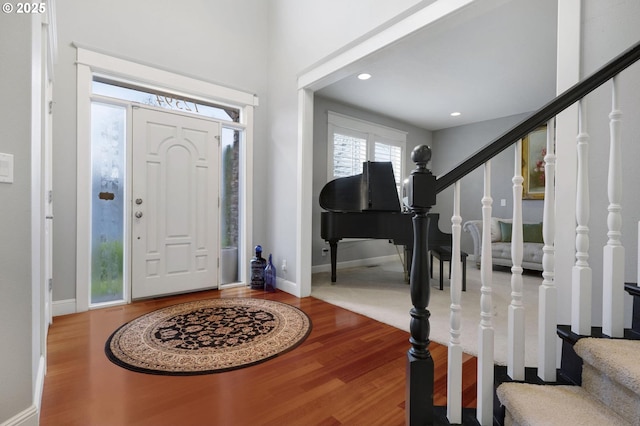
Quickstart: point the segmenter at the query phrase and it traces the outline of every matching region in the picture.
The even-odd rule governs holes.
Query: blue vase
[[[276,292],[276,270],[272,262],[272,256],[270,253],[267,264],[264,271],[264,281],[265,279],[264,290],[267,292]]]

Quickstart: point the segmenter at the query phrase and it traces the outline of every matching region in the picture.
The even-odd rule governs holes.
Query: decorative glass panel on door
[[[223,127],[221,140],[222,150],[221,156],[222,160],[221,164],[220,223],[221,252],[220,257],[220,285],[239,282],[238,246],[239,238],[239,179],[240,175],[239,170],[240,143],[242,135],[240,130]]]
[[[91,106],[91,125],[92,129],[91,144],[92,159],[91,206],[91,283],[90,305],[93,305],[124,300],[124,221],[125,205],[124,201],[125,191],[125,147],[126,125],[126,109],[121,106],[93,102]]]

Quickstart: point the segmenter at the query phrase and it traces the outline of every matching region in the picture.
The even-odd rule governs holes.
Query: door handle
[[[143,213],[139,211],[135,213],[135,217],[139,219],[140,218],[143,216]]]

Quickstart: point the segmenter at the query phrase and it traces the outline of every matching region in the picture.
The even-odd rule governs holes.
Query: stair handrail
[[[508,131],[464,160],[448,172],[437,177],[435,191],[439,193],[461,179],[540,126],[614,77],[640,59],[640,42],[638,42],[593,73],[588,77],[568,89]]]

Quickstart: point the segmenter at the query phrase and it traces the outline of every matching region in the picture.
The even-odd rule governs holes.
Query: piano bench
[[[430,248],[430,277],[433,278],[433,258],[436,257],[439,261],[439,289],[443,290],[443,262],[449,262],[449,280],[451,277],[451,246],[437,246]],[[466,291],[466,262],[468,254],[462,251],[460,253],[462,265],[462,291]]]

